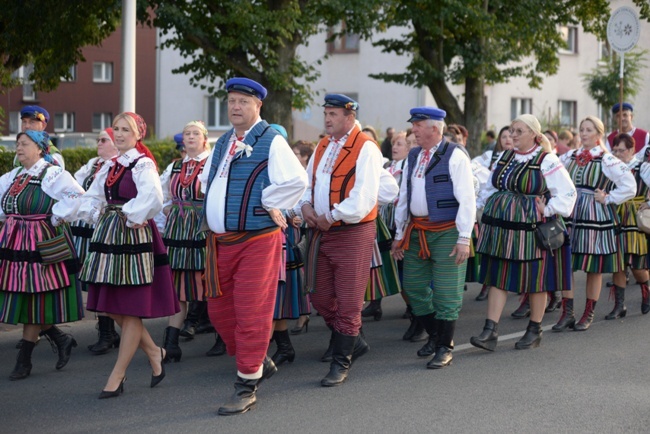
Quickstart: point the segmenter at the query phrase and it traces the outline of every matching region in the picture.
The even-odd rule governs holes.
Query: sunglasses
[[[111,141],[110,139],[106,138],[99,138],[98,140],[97,138],[97,143],[107,143]]]

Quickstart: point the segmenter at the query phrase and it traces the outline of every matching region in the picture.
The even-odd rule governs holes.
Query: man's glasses
[[[97,138],[97,143],[105,143],[110,142],[110,139],[106,138],[99,138],[98,140]]]

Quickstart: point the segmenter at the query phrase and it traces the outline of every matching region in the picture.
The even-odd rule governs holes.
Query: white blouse
[[[548,217],[558,214],[564,217],[569,217],[571,214],[577,199],[577,195],[575,187],[566,168],[562,165],[557,155],[550,153],[542,160],[540,167],[541,172],[551,196],[546,205],[544,211],[544,216]],[[491,182],[487,182],[480,192],[477,201],[477,208],[483,209],[489,197],[498,191]],[[537,156],[542,151],[541,147],[529,154],[515,154],[515,161],[521,163],[528,161]],[[492,179],[492,173],[489,178]]]
[[[51,165],[46,171],[41,184],[41,188],[45,194],[58,201],[53,206],[52,213],[53,215],[51,220],[54,225],[58,225],[61,220],[70,221],[76,220],[76,213],[78,206],[78,198],[85,193],[83,189],[70,173],[58,166]],[[29,170],[22,167],[17,167],[0,177],[0,197],[3,197],[5,193],[9,190],[16,176],[25,172],[32,176],[36,176],[40,174],[46,162],[41,157]],[[0,220],[4,221],[6,216],[0,207]]]
[[[155,217],[162,209],[163,194],[159,176],[154,162],[149,157],[141,157],[131,171],[137,191],[136,197],[123,204],[122,211],[127,219],[127,227],[141,224]],[[82,197],[78,215],[79,218],[91,224],[96,224],[107,203],[104,188],[110,168],[114,166],[116,161],[123,166],[129,166],[139,157],[144,155],[134,148],[121,155],[108,161],[102,166],[90,188]]]

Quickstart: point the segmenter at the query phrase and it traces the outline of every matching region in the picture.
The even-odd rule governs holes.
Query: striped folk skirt
[[[646,269],[650,268],[650,262],[648,254],[648,236],[638,229],[636,214],[641,203],[643,203],[645,198],[641,198],[631,200],[619,205],[617,210],[621,223],[619,236],[622,250],[624,254],[624,264],[633,269]]]
[[[604,205],[595,201],[594,192],[589,190],[579,189],[577,199],[571,220],[569,221],[570,227],[569,233],[571,238],[573,271],[580,270],[589,273],[614,273],[623,270],[624,266],[621,239],[617,233],[620,223],[619,218],[614,205]]]
[[[75,274],[79,268],[76,254],[73,259],[47,265],[43,264],[36,243],[50,239],[61,234],[66,237],[69,246],[73,246],[68,224],[63,224],[55,229],[51,224],[48,216],[17,216],[9,215],[0,232],[0,322],[11,324],[55,324],[78,321],[83,318],[83,307],[80,286]]]
[[[83,264],[85,260],[94,230],[94,225],[89,224],[81,220],[70,223],[70,227],[75,248],[79,259],[79,263]],[[87,284],[84,282],[80,282],[82,291],[87,291]]]
[[[285,257],[284,265],[285,269],[284,275],[284,279],[280,279],[276,296],[276,302],[273,316],[274,320],[291,319],[296,319],[302,315],[307,315],[311,314],[309,295],[305,293],[304,284],[304,263],[302,255],[297,247],[300,240],[300,229],[289,226],[285,232],[286,236],[284,241],[283,250]]]
[[[376,225],[376,237],[374,245],[369,281],[365,293],[364,300],[369,301],[378,300],[382,298],[396,294],[401,291],[401,286],[397,264],[391,254],[392,236],[382,217],[378,216],[375,221]]]

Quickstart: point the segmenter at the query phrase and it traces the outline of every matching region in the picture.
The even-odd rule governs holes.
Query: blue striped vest
[[[430,222],[447,222],[455,220],[459,208],[459,204],[454,195],[453,186],[449,169],[449,160],[454,150],[461,145],[446,141],[443,137],[443,140],[434,153],[425,172],[425,190]],[[417,165],[417,157],[422,148],[416,147],[409,151],[408,160],[407,195],[407,201],[409,212],[411,203],[412,185],[411,186],[413,172]]]
[[[267,211],[261,205],[262,192],[270,183],[268,172],[268,162],[270,146],[277,133],[266,121],[261,121],[254,126],[245,137],[243,143],[251,146],[254,150],[248,158],[243,150],[233,158],[228,175],[228,181],[226,194],[225,227],[227,231],[253,231],[275,226]],[[208,203],[208,197],[210,187],[220,165],[225,152],[228,152],[231,145],[230,140],[233,133],[232,129],[219,138],[215,146],[206,189],[205,203]],[[206,221],[205,213],[208,207],[204,207],[203,221]]]

